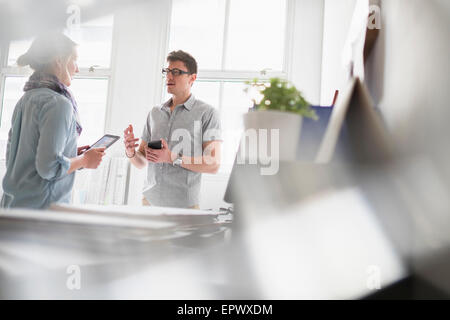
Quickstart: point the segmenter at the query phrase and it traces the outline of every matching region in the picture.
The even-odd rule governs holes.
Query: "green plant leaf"
[[[247,88],[243,90],[247,92],[250,87],[256,88],[263,96],[259,104],[260,105],[255,105],[256,110],[276,110],[295,113],[305,117],[317,120],[318,117],[313,109],[311,109],[310,105],[304,98],[294,85],[285,79],[277,78],[270,78],[269,81],[262,81],[256,78],[251,81],[246,81]]]

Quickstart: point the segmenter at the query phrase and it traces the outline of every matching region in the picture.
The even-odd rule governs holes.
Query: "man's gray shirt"
[[[162,139],[166,140],[171,151],[177,154],[181,151],[184,156],[199,157],[203,155],[203,143],[216,140],[222,140],[220,118],[218,110],[191,95],[189,99],[182,105],[177,105],[171,113],[170,109],[171,99],[160,106],[154,107],[150,112],[141,138],[146,142]],[[201,180],[201,174],[169,163],[153,163],[149,162],[146,185],[143,194],[152,205],[175,207],[191,207],[199,204]]]

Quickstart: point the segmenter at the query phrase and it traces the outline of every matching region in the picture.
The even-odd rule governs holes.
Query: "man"
[[[189,54],[180,50],[171,52],[167,57],[168,67],[162,70],[166,78],[167,91],[172,95],[171,99],[159,106],[153,108],[148,115],[146,124],[143,131],[141,144],[136,152],[138,138],[135,138],[132,125],[125,129],[124,134],[125,151],[132,164],[139,168],[148,167],[147,178],[147,185],[144,191],[143,205],[149,205],[193,208],[198,208],[201,178],[201,173],[217,173],[220,165],[221,131],[220,120],[218,111],[204,102],[195,98],[191,92],[191,88],[197,77],[197,64],[195,59]],[[148,142],[161,139],[162,149],[156,149],[148,148]]]

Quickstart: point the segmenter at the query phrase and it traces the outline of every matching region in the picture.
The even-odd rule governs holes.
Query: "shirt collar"
[[[169,109],[170,111],[170,105],[172,101],[172,98],[171,98],[165,102],[161,105],[161,109]]]
[[[189,111],[191,110],[195,102],[195,96],[192,94],[191,94],[187,101],[182,105]],[[166,108],[166,109],[170,109],[170,105],[172,101],[172,98],[170,98],[170,99],[163,104],[162,103],[161,109]]]
[[[195,97],[192,93],[188,100],[184,103],[184,107],[189,111],[191,110],[195,102]]]

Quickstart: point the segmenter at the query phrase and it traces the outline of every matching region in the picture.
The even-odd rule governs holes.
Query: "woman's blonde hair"
[[[18,58],[17,63],[20,66],[30,66],[33,70],[38,71],[48,68],[56,59],[61,58],[65,59],[72,55],[77,44],[68,37],[62,33],[56,32],[52,32],[36,37],[27,52]]]

